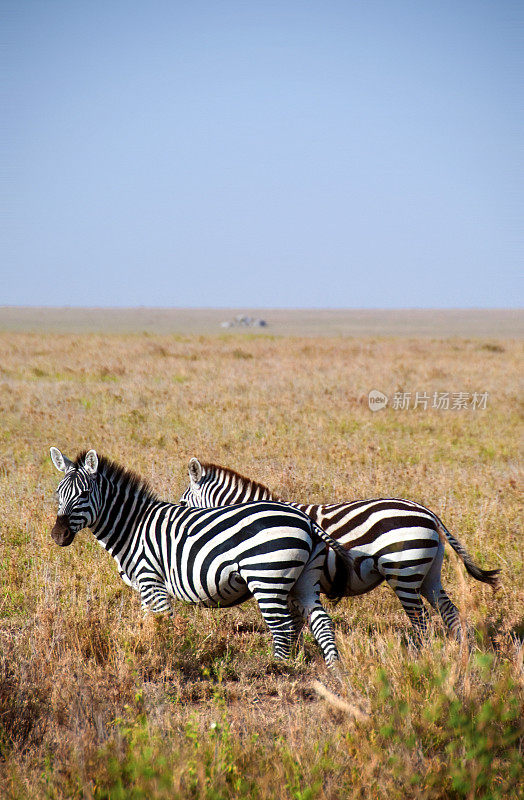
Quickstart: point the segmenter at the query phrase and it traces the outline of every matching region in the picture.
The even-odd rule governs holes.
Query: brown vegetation
[[[3,333],[0,337],[0,516],[0,796],[12,798],[242,798],[279,799],[517,797],[522,789],[522,650],[524,591],[519,496],[517,383],[521,346],[517,341],[321,338],[47,335]],[[332,611],[348,681],[338,687],[330,683],[313,642],[307,637],[297,659],[285,667],[271,664],[269,636],[253,604],[222,612],[179,606],[174,622],[142,616],[138,596],[119,580],[114,564],[86,531],[63,551],[49,537],[56,514],[53,493],[59,479],[47,454],[52,444],[71,457],[91,446],[147,478],[160,496],[177,499],[185,485],[187,460],[193,455],[230,466],[261,481],[289,499],[319,501],[388,495],[403,496],[423,503],[437,512],[483,568],[502,567],[503,588],[497,594],[468,577],[452,554],[444,567],[445,586],[477,631],[472,656],[445,639],[437,619],[427,646],[418,654],[411,645],[406,617],[392,594],[382,587],[362,598],[344,601]],[[395,391],[489,391],[487,410],[368,410],[367,392],[375,387],[392,396]],[[354,706],[369,711],[370,720],[356,719],[348,710]],[[318,693],[318,679],[329,688]]]

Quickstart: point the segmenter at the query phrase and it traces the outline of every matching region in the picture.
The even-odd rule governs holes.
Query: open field
[[[520,309],[377,309],[328,309],[174,309],[148,308],[120,309],[41,308],[0,306],[0,331],[72,333],[132,333],[143,332],[155,334],[206,335],[220,332],[226,335],[236,334],[237,330],[222,332],[219,323],[233,319],[239,314],[266,320],[269,327],[261,329],[245,329],[244,333],[264,335],[323,336],[400,336],[445,338],[449,337],[524,338],[524,312]]]
[[[445,332],[405,337],[274,337],[270,335],[206,335],[78,333],[15,332],[0,314],[0,518],[0,796],[10,798],[147,798],[337,800],[349,798],[517,798],[522,793],[524,582],[519,478],[519,373],[523,354],[516,330],[440,338]],[[472,655],[444,637],[437,618],[426,646],[417,653],[410,642],[408,621],[393,594],[382,586],[364,597],[344,600],[331,611],[348,680],[340,687],[331,682],[309,634],[297,659],[285,667],[271,664],[269,636],[253,603],[222,612],[179,606],[174,622],[142,616],[138,596],[120,581],[113,561],[85,531],[70,548],[59,549],[48,536],[56,515],[53,493],[60,479],[49,458],[50,444],[71,456],[89,446],[146,476],[161,497],[177,499],[186,484],[186,463],[191,456],[223,463],[264,482],[287,499],[319,501],[402,495],[433,508],[482,567],[503,569],[503,587],[497,594],[468,576],[451,553],[442,571],[448,593],[476,628]],[[369,411],[367,394],[377,388],[393,398],[395,392],[488,392],[486,409],[418,409]],[[370,721],[361,723],[314,692],[313,681],[320,678],[343,699],[369,709]]]

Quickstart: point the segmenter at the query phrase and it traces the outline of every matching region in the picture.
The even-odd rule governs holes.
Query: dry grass
[[[379,798],[518,797],[521,774],[522,722],[523,548],[519,525],[518,376],[521,346],[517,341],[388,339],[55,335],[5,333],[0,336],[0,515],[0,795],[12,798],[282,798],[307,799]],[[174,623],[142,617],[137,596],[119,581],[113,562],[85,532],[65,551],[53,545],[48,534],[56,511],[52,497],[58,478],[47,453],[52,443],[71,456],[90,446],[147,476],[160,495],[177,499],[185,484],[185,466],[192,455],[229,465],[264,482],[284,497],[321,501],[384,495],[406,496],[435,509],[483,567],[502,566],[504,587],[497,595],[465,576],[452,557],[444,566],[445,586],[476,628],[476,647],[472,657],[444,639],[437,621],[427,647],[416,655],[409,642],[407,621],[394,596],[384,587],[362,598],[343,602],[332,612],[349,680],[336,690],[343,702],[338,708],[313,690],[313,680],[329,681],[309,636],[296,662],[278,669],[270,661],[269,638],[254,605],[223,612],[181,607]],[[486,411],[368,411],[367,394],[372,387],[386,391],[489,391]],[[343,710],[345,702],[370,710],[371,722],[357,722]]]

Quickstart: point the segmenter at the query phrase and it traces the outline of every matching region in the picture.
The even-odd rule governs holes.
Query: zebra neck
[[[91,528],[100,545],[110,553],[117,562],[120,570],[132,578],[131,557],[136,550],[136,541],[140,534],[140,524],[149,509],[158,502],[139,488],[127,485],[113,484],[105,479],[102,492],[104,500],[102,509],[96,522]]]
[[[320,515],[320,506],[312,504],[302,504],[288,501],[283,499],[278,495],[272,492],[262,484],[251,482],[247,482],[247,479],[241,478],[236,485],[234,484],[231,491],[226,498],[218,499],[216,496],[212,499],[216,501],[216,505],[232,504],[265,500],[283,503],[303,512],[317,522]],[[222,478],[227,477],[223,473]]]

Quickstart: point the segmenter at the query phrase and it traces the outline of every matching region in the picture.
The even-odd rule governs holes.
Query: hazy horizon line
[[[524,311],[524,306],[386,306],[260,306],[252,305],[232,306],[208,306],[204,305],[200,306],[186,305],[182,306],[146,305],[99,305],[61,304],[57,305],[45,304],[0,304],[0,309],[48,309],[52,310],[63,309],[100,310],[142,310],[177,311],[191,310],[198,311],[247,311],[251,310],[264,311]]]

